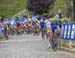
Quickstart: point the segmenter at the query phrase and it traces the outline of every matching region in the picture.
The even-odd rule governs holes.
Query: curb
[[[66,51],[66,52],[75,53],[75,48],[73,49],[74,48],[70,48],[60,47],[59,50]]]

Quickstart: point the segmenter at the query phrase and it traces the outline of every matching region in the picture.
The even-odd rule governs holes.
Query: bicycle
[[[57,29],[57,31],[53,33],[52,42],[52,47],[53,51],[56,51],[57,50],[58,42],[58,38],[60,34],[60,33]]]

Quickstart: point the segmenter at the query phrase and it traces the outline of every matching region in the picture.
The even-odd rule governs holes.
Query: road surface
[[[0,41],[0,58],[75,58],[75,55],[74,54],[62,51],[59,51],[59,50],[55,52],[50,49],[48,49],[48,43],[47,39],[42,40],[41,36],[35,36],[31,34],[26,35],[28,34],[25,34],[21,35],[18,36],[16,35],[14,36],[10,36],[10,39],[5,41]]]

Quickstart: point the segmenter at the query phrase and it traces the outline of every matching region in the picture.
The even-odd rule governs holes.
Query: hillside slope
[[[25,9],[26,4],[26,0],[0,0],[0,16],[11,17],[21,11]],[[65,0],[56,0],[55,4],[53,8],[50,12],[52,14],[56,12],[58,12],[56,11],[60,8],[58,7],[61,7],[63,14],[66,14],[65,4]]]
[[[23,10],[24,8],[25,10],[25,6],[26,0],[0,0],[0,16],[11,17],[17,13]]]
[[[56,12],[60,9],[65,16],[66,14],[66,4],[65,0],[56,0],[55,4],[54,5],[53,9],[50,10],[50,13],[53,14]]]

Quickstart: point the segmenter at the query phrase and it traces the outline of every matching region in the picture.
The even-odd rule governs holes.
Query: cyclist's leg
[[[24,30],[23,23],[20,23],[21,29],[21,34],[25,33],[24,32]]]
[[[52,40],[53,34],[49,32],[47,36],[48,36],[49,44],[49,48],[52,48]]]
[[[46,32],[46,38],[48,39],[47,29]]]
[[[42,31],[42,37],[45,38],[46,32],[45,28],[43,28]]]
[[[52,42],[52,49],[55,50],[55,45],[54,41],[55,37],[55,33],[53,31]]]
[[[37,27],[37,35],[39,35],[40,31],[40,29],[38,25]]]
[[[14,25],[12,25],[11,28],[11,35],[14,35]]]
[[[41,36],[43,40],[44,38],[44,33],[43,29],[39,30],[41,31]]]
[[[35,24],[34,31],[34,35],[37,35],[37,26]]]
[[[57,50],[58,40],[58,35],[59,34],[55,33],[55,50]]]
[[[4,36],[6,39],[7,40],[8,40],[8,36],[6,32],[5,27],[3,31]]]
[[[35,27],[33,27],[33,33],[35,36]]]
[[[53,41],[53,50],[55,50],[56,52],[57,48],[58,39],[58,35],[57,32],[54,32],[54,35],[53,38],[54,36]]]

